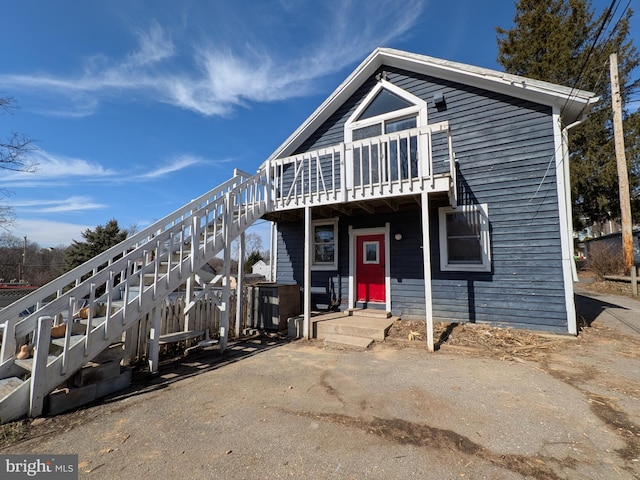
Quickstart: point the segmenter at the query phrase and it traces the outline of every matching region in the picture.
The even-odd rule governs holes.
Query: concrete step
[[[338,334],[330,334],[325,337],[324,342],[324,346],[335,348],[352,349],[363,350],[368,348],[373,343],[374,339]]]
[[[10,377],[0,380],[0,399],[2,399],[13,391],[23,383],[23,381],[16,377]]]
[[[379,309],[371,309],[355,308],[353,309],[345,310],[345,315],[350,316],[356,316],[378,318],[389,318],[392,316],[391,312]]]
[[[386,318],[368,317],[345,317],[324,321],[319,321],[314,324],[316,330],[315,334],[318,339],[323,339],[327,336],[333,334],[347,335],[357,337],[368,338],[379,341],[383,341],[389,328],[394,321]]]

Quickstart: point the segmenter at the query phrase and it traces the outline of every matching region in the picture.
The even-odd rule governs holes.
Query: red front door
[[[385,272],[385,234],[373,234],[371,235],[360,235],[356,237],[357,241],[356,256],[356,270],[357,302],[377,302],[386,303]]]

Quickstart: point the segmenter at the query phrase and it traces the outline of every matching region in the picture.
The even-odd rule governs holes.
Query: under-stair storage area
[[[288,327],[287,320],[300,314],[301,310],[300,287],[295,284],[279,284],[278,283],[261,283],[247,287],[247,328],[253,329],[273,331],[285,331]]]

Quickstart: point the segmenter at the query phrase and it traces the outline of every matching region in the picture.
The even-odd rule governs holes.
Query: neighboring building
[[[595,245],[599,245],[603,244],[610,245],[618,249],[621,255],[622,253],[622,233],[620,232],[591,239],[584,242],[586,250],[586,255],[588,259],[590,249]],[[632,233],[633,237],[633,247],[634,265],[640,265],[640,228],[635,228]]]
[[[252,272],[253,274],[262,275],[265,279],[269,280],[271,276],[270,273],[270,266],[266,264],[263,260],[258,260],[252,267]]]
[[[592,93],[476,67],[390,49],[376,49],[271,156],[262,167],[273,169],[275,203],[266,218],[277,223],[276,283],[298,283],[309,295],[307,312],[316,305],[349,309],[361,307],[383,309],[401,317],[460,322],[479,322],[576,334],[577,329],[573,292],[574,273],[567,130],[582,121],[598,98]]]

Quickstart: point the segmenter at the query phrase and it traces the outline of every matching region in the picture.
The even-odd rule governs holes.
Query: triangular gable
[[[359,88],[367,80],[382,66],[394,67],[500,93],[555,108],[560,113],[565,124],[570,124],[584,118],[598,98],[594,93],[488,69],[387,48],[378,48],[368,56],[293,134],[271,155],[269,159],[290,155]]]

